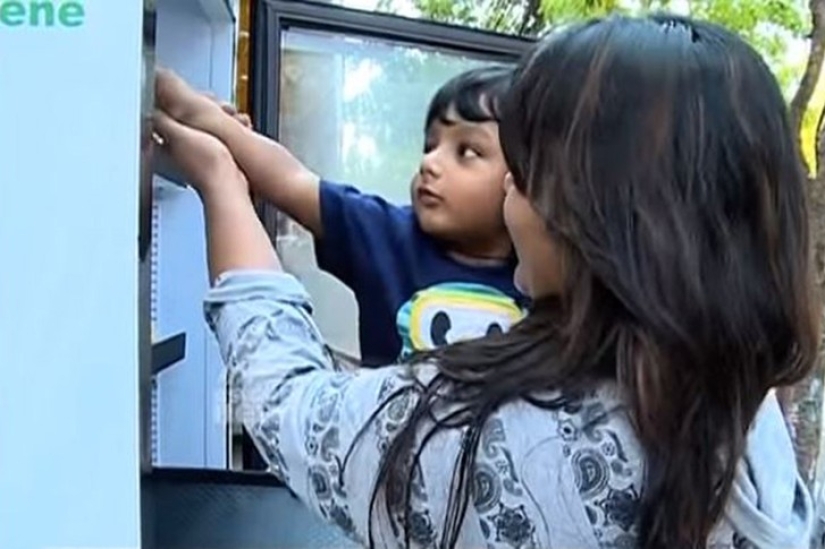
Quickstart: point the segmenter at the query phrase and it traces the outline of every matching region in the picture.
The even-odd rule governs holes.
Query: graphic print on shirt
[[[419,291],[398,310],[397,317],[397,328],[402,341],[401,359],[415,352],[431,350],[444,345],[506,331],[524,316],[524,312],[513,298],[490,286],[472,283],[441,283]]]

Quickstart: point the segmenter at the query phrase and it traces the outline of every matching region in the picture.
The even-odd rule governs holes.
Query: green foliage
[[[580,19],[618,13],[633,15],[655,12],[670,11],[716,22],[738,33],[761,54],[772,69],[790,101],[805,67],[804,42],[811,30],[807,0],[380,0],[380,9],[392,12],[397,2],[410,1],[425,19],[505,33],[538,36],[558,25]],[[803,119],[802,144],[808,163],[813,167],[815,126],[825,102],[825,90],[821,90],[813,99]]]
[[[505,33],[518,33],[524,11],[523,3],[506,0],[487,0],[480,2],[476,0],[414,0],[414,5],[426,18],[436,21],[455,24]],[[385,4],[392,6],[392,0],[387,0]]]
[[[416,7],[424,17],[443,22],[515,34],[540,35],[557,25],[580,19],[618,13],[633,15],[663,11],[672,11],[718,23],[740,34],[765,58],[782,86],[788,100],[792,97],[805,66],[805,59],[792,55],[793,46],[800,46],[810,33],[810,17],[806,0],[642,0],[515,0],[509,1],[487,0],[412,0]],[[803,150],[810,166],[814,165],[815,124],[823,107],[823,90],[815,99],[803,118],[802,139]],[[386,4],[391,5],[393,0],[383,0]]]
[[[539,7],[539,18],[544,23],[541,28],[545,29],[555,24],[583,18],[603,16],[612,13],[626,13],[631,10],[626,9],[619,0],[541,0]]]
[[[737,32],[759,51],[771,66],[780,81],[787,90],[792,87],[792,83],[800,77],[803,65],[788,58],[788,48],[791,41],[802,39],[809,30],[807,11],[805,5],[798,1],[786,0],[693,0],[691,15],[716,22]]]
[[[513,34],[539,35],[556,25],[579,19],[616,13],[639,14],[660,11],[675,11],[716,22],[737,32],[752,44],[767,60],[786,90],[790,90],[801,75],[803,64],[788,59],[789,44],[804,38],[810,32],[807,4],[804,0],[691,0],[676,2],[669,0],[543,0],[532,2],[528,0],[412,0],[415,6],[424,17],[437,21]],[[385,8],[393,7],[393,0],[381,0]]]

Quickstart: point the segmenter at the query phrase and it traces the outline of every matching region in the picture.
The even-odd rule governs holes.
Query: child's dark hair
[[[463,120],[470,122],[479,122],[499,121],[499,107],[500,99],[509,88],[513,73],[513,69],[505,66],[488,66],[469,70],[454,77],[445,83],[437,92],[431,101],[428,110],[425,123],[425,130],[429,129],[436,120],[446,123],[455,122],[447,116],[452,112]]]

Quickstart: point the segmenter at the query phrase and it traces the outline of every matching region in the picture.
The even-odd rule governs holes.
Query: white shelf
[[[235,20],[235,0],[183,0],[193,2],[194,1],[200,4],[202,10],[209,20],[218,23],[233,23]]]
[[[235,11],[236,0],[155,0],[157,6],[163,8],[174,6],[193,14],[204,17],[213,24],[233,23],[235,20]]]

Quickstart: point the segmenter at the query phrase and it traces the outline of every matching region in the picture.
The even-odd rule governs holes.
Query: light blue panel
[[[138,170],[142,21],[142,1],[84,0],[83,15],[53,20],[51,26],[32,26],[30,17],[20,26],[9,26],[8,10],[0,21],[0,250],[3,269],[0,290],[0,542],[3,549],[42,549],[47,547],[132,548],[140,546],[137,287]]]
[[[207,410],[205,435],[206,447],[206,468],[227,468],[227,452],[228,448],[226,403],[227,399],[226,378],[217,343],[212,333],[207,333],[205,344],[206,391],[205,400]],[[212,68],[210,88],[214,95],[232,101],[234,85],[235,25],[231,23],[222,23],[213,27]]]
[[[207,90],[211,82],[212,32],[211,24],[197,2],[190,0],[157,0],[156,55],[157,63],[173,69],[197,89]]]
[[[158,233],[156,237],[157,303],[156,336],[164,337],[183,331],[187,334],[186,359],[158,375],[158,431],[157,466],[211,467],[222,468],[226,466],[226,442],[223,407],[225,400],[225,390],[221,382],[222,365],[212,337],[205,324],[202,312],[202,299],[208,287],[203,223],[200,203],[194,191],[163,186],[155,189]],[[157,6],[156,61],[176,71],[198,89],[211,91],[222,97],[227,97],[232,84],[234,26],[225,3],[206,2],[216,8],[206,12],[202,9],[202,2],[174,0],[159,0]],[[224,18],[208,19],[219,15],[222,8]]]
[[[157,246],[157,267],[158,319],[155,332],[162,337],[185,331],[187,335],[186,346],[186,358],[158,375],[158,445],[156,466],[205,467],[205,427],[206,423],[205,394],[205,349],[206,333],[203,327],[202,300],[208,284],[201,205],[195,193],[188,189],[156,189],[155,193],[160,207]]]

